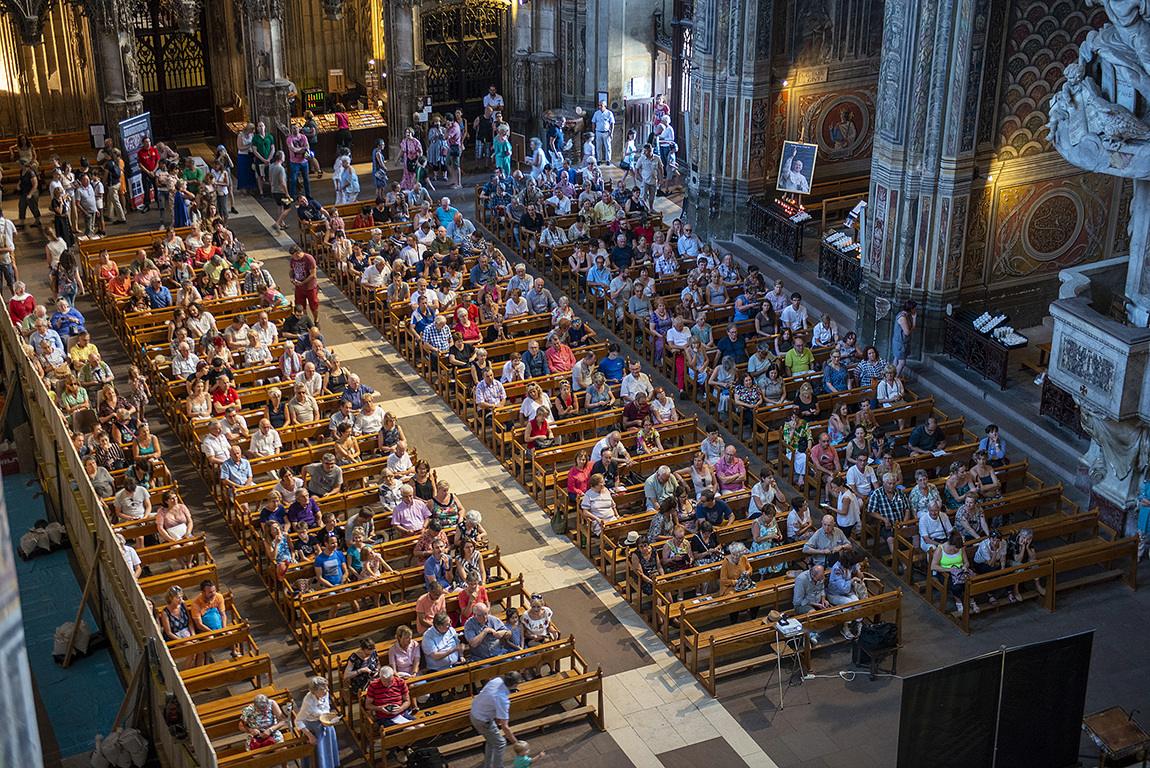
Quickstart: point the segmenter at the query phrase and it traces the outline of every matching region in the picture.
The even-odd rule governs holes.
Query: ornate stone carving
[[[123,65],[125,92],[130,97],[140,94],[140,80],[139,71],[135,55],[134,47],[125,41],[120,48]]]
[[[240,6],[246,16],[250,19],[260,21],[282,20],[284,14],[285,0],[238,0]],[[181,0],[181,2],[195,2],[195,0]]]
[[[1069,338],[1065,338],[1059,348],[1058,366],[1062,371],[1071,372],[1078,379],[1109,394],[1113,391],[1115,376],[1115,366],[1112,361]]]
[[[1150,428],[1137,419],[1125,419],[1117,421],[1108,418],[1079,402],[1081,426],[1090,436],[1101,455],[1093,457],[1089,454],[1091,479],[1096,483],[1111,476],[1119,481],[1125,481],[1137,472],[1140,476],[1150,463]]]

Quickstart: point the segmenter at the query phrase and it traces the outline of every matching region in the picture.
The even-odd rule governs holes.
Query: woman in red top
[[[529,453],[537,448],[553,446],[555,442],[553,430],[549,418],[551,414],[549,408],[540,406],[536,411],[535,418],[526,425],[525,430],[524,441]]]
[[[195,265],[202,266],[211,260],[213,256],[218,254],[222,256],[224,254],[216,245],[206,242],[198,248],[195,253],[194,260]]]
[[[581,450],[576,456],[573,467],[568,471],[567,484],[568,495],[570,506],[576,506],[578,499],[589,489],[589,480],[593,466],[589,459],[589,454],[587,450]]]
[[[465,343],[477,343],[480,339],[480,335],[478,326],[471,317],[470,308],[476,305],[472,304],[467,308],[460,307],[455,314],[457,321],[454,330],[461,334]]]

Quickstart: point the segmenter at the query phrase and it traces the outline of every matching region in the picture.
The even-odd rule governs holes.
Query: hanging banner
[[[144,138],[152,139],[152,126],[149,111],[120,122],[119,126],[125,165],[125,172],[131,207],[138,209],[143,207],[144,202],[141,172],[138,162],[137,155],[142,146]]]

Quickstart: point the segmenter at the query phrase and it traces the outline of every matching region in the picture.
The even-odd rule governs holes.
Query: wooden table
[[[1141,764],[1145,767],[1150,751],[1150,737],[1125,711],[1122,707],[1116,706],[1088,716],[1083,719],[1083,729],[1094,743],[1100,747],[1099,768],[1104,768],[1109,760],[1120,760],[1132,757],[1141,760]]]

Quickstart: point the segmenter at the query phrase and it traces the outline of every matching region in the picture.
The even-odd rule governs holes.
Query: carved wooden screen
[[[423,61],[428,66],[427,87],[435,110],[444,113],[461,108],[469,120],[483,111],[482,101],[492,83],[502,90],[503,31],[507,5],[501,2],[479,1],[444,6],[421,13],[423,41]]]
[[[144,100],[144,109],[151,112],[154,134],[160,139],[175,136],[210,134],[215,131],[209,64],[204,44],[203,17],[201,12],[199,29],[189,35],[180,30],[177,16],[171,5],[160,0],[150,0],[135,20],[140,87]]]

